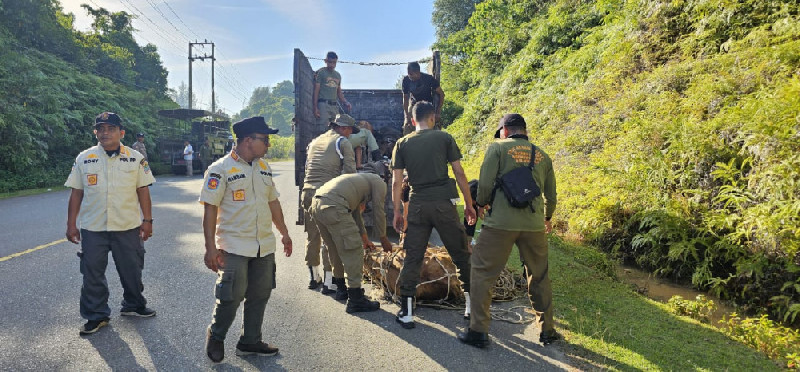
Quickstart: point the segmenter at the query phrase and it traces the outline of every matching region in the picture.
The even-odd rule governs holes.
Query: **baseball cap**
[[[121,128],[123,127],[120,116],[115,113],[106,111],[96,116],[95,121],[95,127],[101,124],[108,124],[115,125]]]
[[[500,130],[506,126],[511,127],[519,127],[526,128],[526,123],[523,117],[519,114],[515,113],[506,114],[501,118],[495,134],[494,138],[500,138]]]

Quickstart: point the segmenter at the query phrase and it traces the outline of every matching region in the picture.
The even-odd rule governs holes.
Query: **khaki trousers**
[[[302,200],[304,212],[304,227],[307,234],[305,262],[309,266],[316,266],[320,265],[320,254],[324,271],[332,271],[334,276],[338,278],[343,277],[344,271],[341,261],[338,257],[331,257],[328,246],[322,245],[319,230],[314,220],[312,208],[312,204],[317,189],[304,189],[302,193]]]
[[[339,258],[343,266],[349,288],[360,288],[363,271],[364,252],[359,229],[351,213],[343,207],[329,204],[322,198],[316,198],[312,204],[313,215],[321,236],[328,248],[331,255]]]
[[[472,279],[470,296],[471,304],[470,329],[477,332],[488,333],[490,321],[491,290],[500,273],[505,266],[510,255],[513,245],[516,244],[523,259],[527,272],[528,293],[534,309],[543,314],[538,318],[543,332],[554,329],[551,283],[548,274],[548,244],[545,232],[509,231],[483,226],[473,250],[471,262],[472,266]]]

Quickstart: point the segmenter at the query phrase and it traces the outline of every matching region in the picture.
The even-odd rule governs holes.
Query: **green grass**
[[[61,186],[52,186],[54,187],[41,188],[21,190],[17,191],[0,193],[0,200],[14,197],[23,196],[36,195],[48,192],[58,191],[67,189],[67,187]]]

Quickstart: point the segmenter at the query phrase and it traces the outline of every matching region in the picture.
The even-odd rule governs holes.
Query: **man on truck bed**
[[[416,102],[425,101],[436,104],[435,117],[435,122],[438,123],[440,119],[442,106],[444,101],[444,93],[440,86],[439,81],[432,76],[421,72],[419,63],[415,62],[410,62],[407,67],[408,75],[404,77],[402,81],[403,105],[405,119],[403,129],[403,135],[407,135],[415,130],[411,121],[412,117],[411,113],[411,109]],[[433,96],[434,92],[438,97],[438,102],[434,101]]]
[[[337,53],[329,51],[326,56],[325,60],[326,66],[316,71],[314,78],[314,85],[313,102],[315,102],[314,111],[314,115],[318,120],[317,124],[321,127],[327,126],[329,122],[333,122],[338,112],[338,101],[341,101],[349,113],[352,107],[349,102],[345,99],[341,89],[341,75],[335,69],[338,59]]]

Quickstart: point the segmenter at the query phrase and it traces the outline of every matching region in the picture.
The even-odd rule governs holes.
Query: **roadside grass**
[[[549,272],[552,283],[555,314],[558,329],[565,337],[565,341],[558,344],[574,365],[580,368],[624,371],[643,370],[759,370],[780,370],[779,366],[765,355],[729,338],[718,329],[690,318],[672,314],[666,305],[637,294],[629,286],[616,280],[613,273],[614,264],[593,248],[567,242],[553,234],[550,238]],[[517,248],[513,248],[507,266],[513,272],[521,273],[521,265]]]
[[[0,193],[0,200],[4,199],[9,198],[24,196],[36,195],[49,192],[58,191],[68,189],[64,186],[53,186],[51,187],[47,187],[41,188],[20,190],[11,192],[6,192]]]

